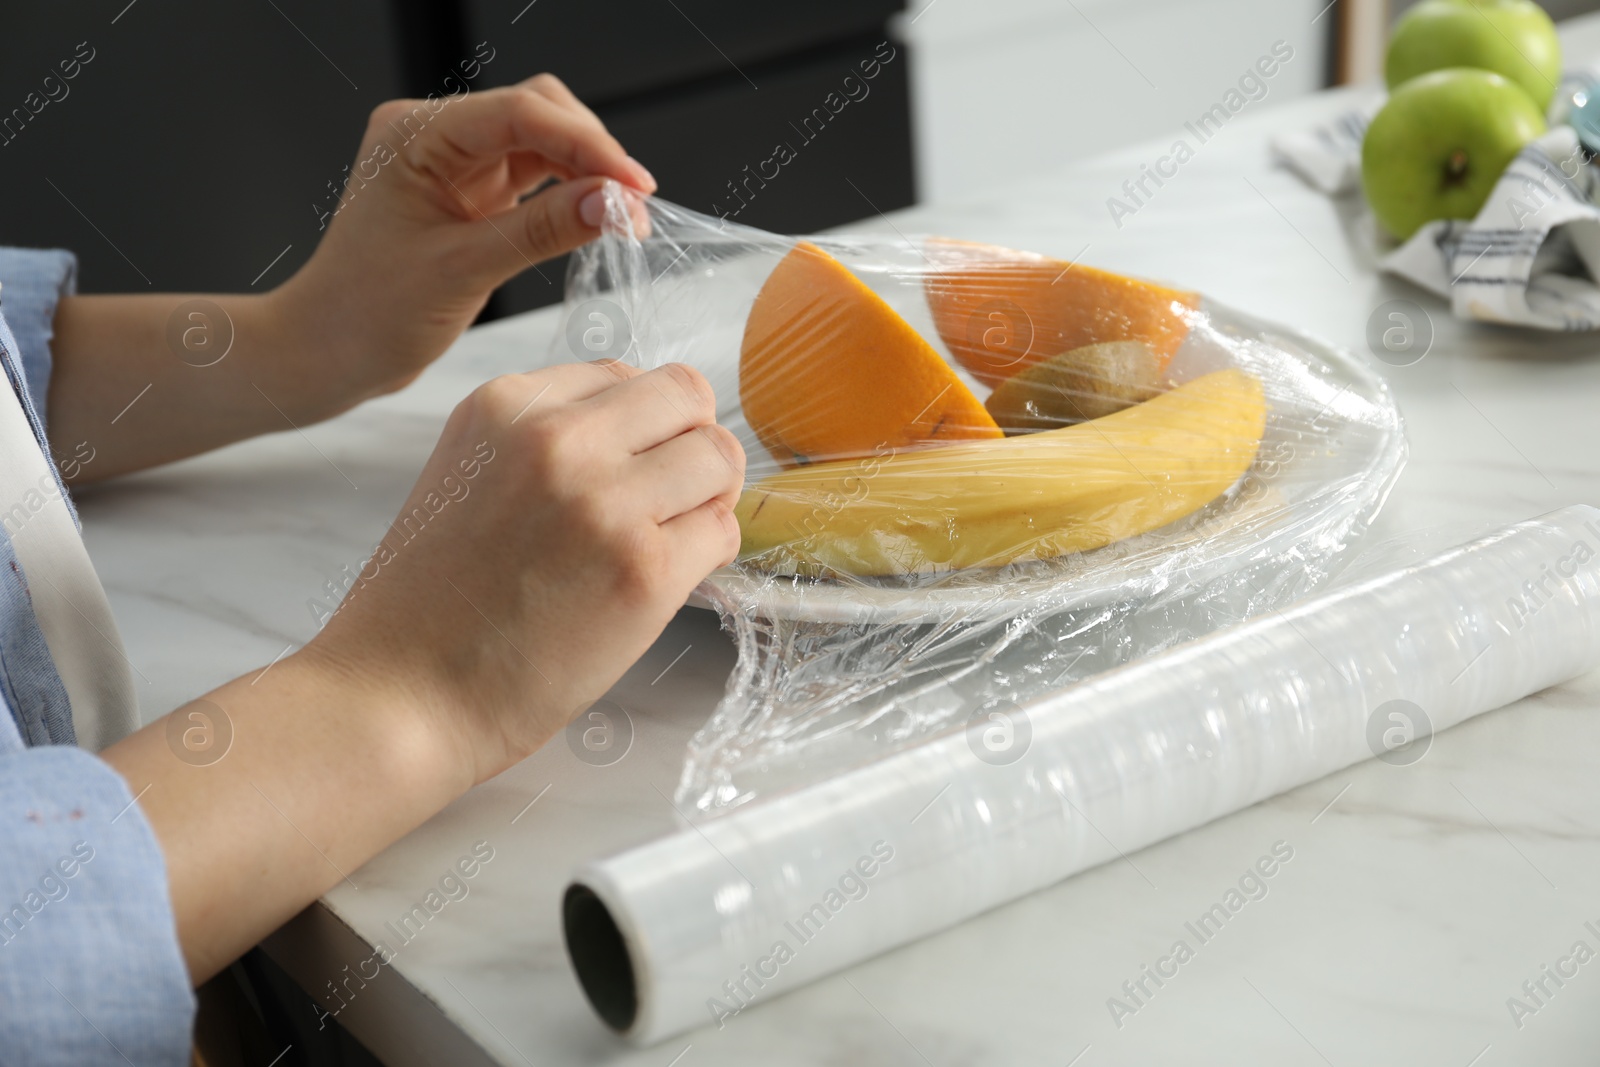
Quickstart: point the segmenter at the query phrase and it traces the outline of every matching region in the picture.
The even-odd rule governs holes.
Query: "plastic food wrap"
[[[1431,733],[1600,666],[1600,510],[1579,505],[1513,526],[1423,562],[1329,593],[1113,671],[804,788],[758,800],[719,818],[582,867],[565,897],[567,947],[587,996],[605,1021],[637,1043],[648,1043],[697,1026],[720,1025],[750,1005],[1118,857],[1369,757],[1405,765],[1424,757]]]
[[[1378,509],[1404,461],[1399,415],[1382,381],[1345,353],[1185,291],[1035,254],[935,237],[780,237],[647,200],[648,224],[613,189],[602,238],[575,255],[556,358],[616,358],[645,368],[677,360],[701,369],[718,392],[720,421],[739,435],[748,454],[740,559],[700,588],[736,639],[740,658],[723,701],[691,744],[677,798],[684,809],[714,816],[766,792],[821,778],[921,740],[998,702],[1017,702],[1292,601],[1317,585]]]

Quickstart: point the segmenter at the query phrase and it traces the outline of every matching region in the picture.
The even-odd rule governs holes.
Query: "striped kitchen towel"
[[[1525,148],[1508,167],[1479,215],[1472,220],[1431,222],[1380,260],[1382,270],[1402,276],[1448,300],[1457,317],[1555,330],[1600,330],[1600,169],[1582,148],[1572,127],[1560,123]],[[1341,195],[1359,189],[1361,140],[1376,106],[1347,113],[1316,130],[1283,134],[1272,140],[1274,155],[1312,185],[1328,195]],[[1595,71],[1587,70],[1566,77],[1551,121],[1561,123],[1577,86],[1594,84]]]
[[[1270,142],[1276,158],[1317,189],[1331,196],[1343,195],[1359,188],[1361,179],[1361,148],[1367,126],[1377,109],[1377,104],[1368,108],[1344,113],[1331,122],[1307,131],[1292,131],[1275,135]]]

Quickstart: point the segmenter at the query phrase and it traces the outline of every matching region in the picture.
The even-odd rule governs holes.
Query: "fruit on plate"
[[[1139,341],[1118,341],[1085,346],[1065,352],[1033,365],[1001,382],[985,401],[985,407],[1006,435],[1036,432],[1100,418],[1155,397],[1161,390],[1162,362],[1148,345]]]
[[[1252,464],[1265,428],[1265,403],[1259,379],[1232,367],[1207,374],[1148,401],[1091,422],[997,441],[969,442],[863,459],[817,464],[772,475],[746,490],[735,509],[742,531],[741,559],[772,572],[844,576],[885,576],[995,566],[1089,550],[1166,525],[1200,509],[1234,484]]]
[[[1405,13],[1395,28],[1386,57],[1386,82],[1392,91],[1415,77],[1446,68],[1475,68],[1497,72],[1522,88],[1542,114],[1549,107],[1561,77],[1561,50],[1555,26],[1546,12],[1531,0],[1423,0]]]
[[[1365,193],[1379,222],[1402,241],[1409,238],[1425,223],[1439,219],[1471,219],[1478,214],[1504,171],[1524,146],[1546,131],[1543,116],[1524,92],[1503,76],[1484,70],[1457,68],[1429,73],[1400,85],[1370,123],[1362,147],[1362,176]]]
[[[746,325],[741,351],[740,395],[745,417],[762,444],[786,467],[845,457],[953,441],[995,439],[1003,436],[981,404],[938,353],[915,329],[835,258],[813,244],[801,242],[778,263],[756,297]]]
[[[1096,343],[1131,340],[1144,342],[1166,365],[1190,331],[1190,313],[1199,306],[1198,294],[1167,288],[1149,282],[1027,252],[945,239],[932,239],[925,250],[935,266],[925,279],[925,291],[937,330],[955,359],[978,379],[991,387],[1028,367],[1063,352]]]

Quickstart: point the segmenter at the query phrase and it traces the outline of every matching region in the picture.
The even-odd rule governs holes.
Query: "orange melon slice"
[[[1069,350],[1103,342],[1140,341],[1152,348],[1165,366],[1188,334],[1192,315],[1199,305],[1199,294],[1164,287],[1145,281],[1026,252],[946,239],[929,240],[927,252],[935,267],[925,278],[925,291],[937,330],[956,360],[982,382],[992,386],[1030,366]]]
[[[814,245],[802,241],[779,262],[756,297],[746,325],[741,351],[740,394],[745,417],[764,446],[785,467],[854,456],[885,455],[910,447],[964,440],[1000,439],[1003,435],[989,414],[937,351],[884,301],[835,258]]]

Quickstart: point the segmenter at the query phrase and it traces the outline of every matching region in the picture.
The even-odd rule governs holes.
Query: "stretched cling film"
[[[645,368],[679,360],[702,371],[717,391],[720,421],[739,436],[748,454],[740,557],[698,590],[736,640],[740,658],[721,703],[689,745],[677,801],[698,817],[718,814],[763,794],[827,777],[967,722],[1012,722],[1005,711],[1049,691],[1255,615],[1277,610],[1322,584],[1380,507],[1406,456],[1400,416],[1383,382],[1348,354],[1174,286],[1135,279],[1048,256],[939,237],[779,237],[650,199],[641,211],[611,189],[603,237],[574,255],[555,359],[619,359]]]

